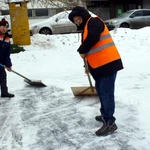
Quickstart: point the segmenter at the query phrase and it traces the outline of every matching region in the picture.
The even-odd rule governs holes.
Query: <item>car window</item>
[[[54,18],[58,18],[59,16],[63,16],[63,14],[68,14],[72,11],[62,11],[64,12],[60,12],[50,17],[51,19],[51,17]]]
[[[64,19],[68,18],[68,13],[65,12],[63,13],[57,17],[59,18],[57,19]]]
[[[146,10],[143,11],[143,16],[150,16],[150,11]]]
[[[143,11],[138,11],[134,12],[131,16],[132,18],[135,17],[143,16]]]
[[[117,16],[117,18],[121,18],[128,17],[133,11],[131,9],[130,11],[124,12],[121,14]]]

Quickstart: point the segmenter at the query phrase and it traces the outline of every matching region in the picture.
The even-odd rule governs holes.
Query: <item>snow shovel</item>
[[[88,65],[86,60],[85,59],[84,57],[85,70],[86,68],[87,72],[86,70],[88,78],[88,79],[90,86],[86,87],[88,86],[76,87],[71,87],[72,91],[75,97],[76,96],[93,96],[97,95],[97,93],[95,87],[93,87],[90,77],[89,73],[88,72]]]
[[[47,86],[40,81],[42,80],[33,81],[24,76],[13,70],[11,70],[12,72],[22,77],[23,79],[24,77],[24,81],[29,84],[33,86],[40,87],[45,87]],[[9,68],[5,66],[1,64],[0,64],[1,67],[8,69]]]

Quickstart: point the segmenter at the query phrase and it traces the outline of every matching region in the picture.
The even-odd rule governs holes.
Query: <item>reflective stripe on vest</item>
[[[92,47],[88,53],[86,53],[86,56],[89,63],[92,68],[96,68],[102,66],[118,59],[120,59],[120,56],[118,52],[114,42],[105,24],[104,30],[101,34],[98,42]],[[89,18],[84,28],[83,38],[83,42],[85,40],[88,34],[88,26],[87,28],[88,23],[91,18]]]

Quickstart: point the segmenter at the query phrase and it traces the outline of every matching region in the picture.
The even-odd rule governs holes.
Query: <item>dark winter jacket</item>
[[[11,67],[12,65],[10,57],[10,38],[8,36],[0,34],[0,63],[8,67]]]
[[[103,32],[104,28],[104,22],[98,18],[91,18],[88,23],[88,35],[84,42],[82,40],[82,43],[78,49],[77,51],[81,54],[84,54],[88,52],[91,48],[92,47],[99,41],[100,34]],[[123,67],[121,59],[115,61],[97,68],[92,68],[89,64],[89,68],[90,72],[94,79],[98,79],[100,77],[109,75],[119,70],[123,69]],[[84,27],[85,27],[87,21],[91,16],[87,10],[82,7],[78,6],[76,7],[75,7],[69,15],[69,18],[74,24],[73,19],[75,16],[79,16],[83,18],[83,23],[77,28],[84,31]]]

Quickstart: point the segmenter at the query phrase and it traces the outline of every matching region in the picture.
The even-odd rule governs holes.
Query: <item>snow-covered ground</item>
[[[13,69],[32,80],[41,80],[48,87],[40,88],[32,87],[24,82],[23,78],[11,72],[7,72],[8,78],[8,83],[9,91],[15,94],[15,97],[11,99],[7,98],[0,98],[0,150],[102,150],[149,150],[150,140],[150,121],[149,119],[150,113],[149,109],[150,105],[150,73],[149,69],[150,59],[150,26],[139,30],[121,29],[113,30],[111,32],[123,61],[124,69],[118,72],[116,83],[115,100],[116,98],[116,113],[115,111],[116,122],[118,129],[114,134],[103,137],[97,137],[94,132],[103,125],[94,119],[96,115],[99,115],[100,102],[97,96],[87,97],[76,97],[72,94],[71,87],[89,86],[87,75],[84,73],[83,62],[82,60],[76,51],[80,43],[80,34],[51,35],[47,36],[38,34],[31,37],[31,45],[25,46],[24,47],[26,51],[16,54],[12,54],[11,57],[13,64]],[[94,85],[94,81],[91,77],[93,85]]]

